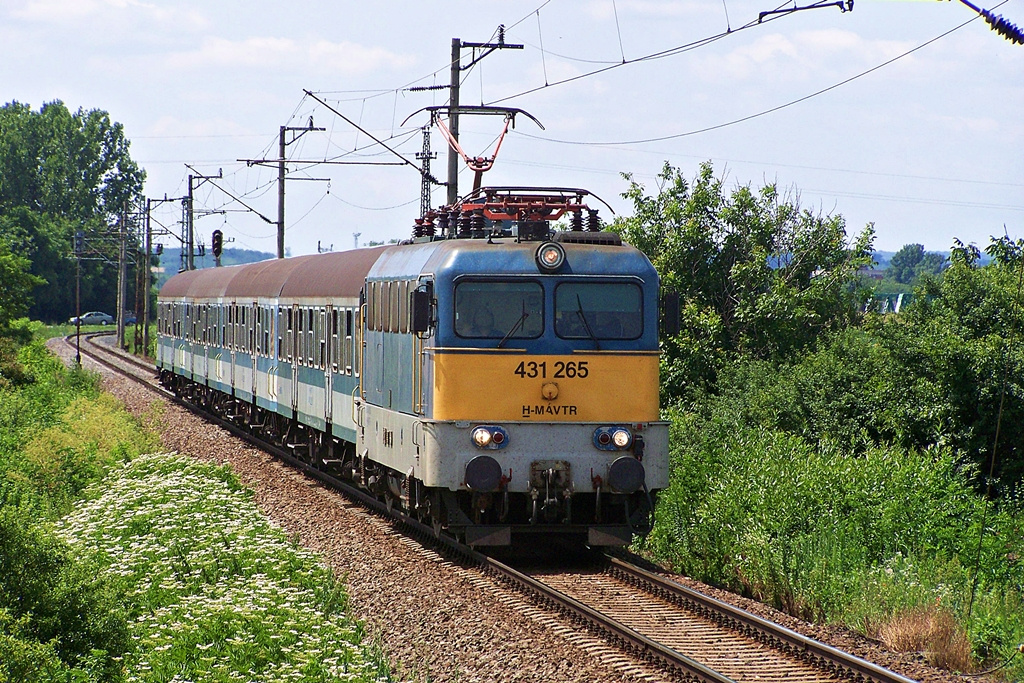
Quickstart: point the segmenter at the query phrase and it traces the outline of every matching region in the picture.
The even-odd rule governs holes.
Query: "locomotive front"
[[[423,269],[432,273],[432,326],[424,349],[424,412],[417,475],[434,497],[430,505],[447,527],[477,545],[510,543],[513,534],[562,533],[585,538],[590,545],[619,545],[649,530],[655,492],[668,484],[668,424],[658,420],[658,276],[649,259],[611,233],[594,230],[551,232],[546,221],[521,221],[502,233],[503,223],[492,219],[512,212],[495,208],[488,217],[488,239],[448,240]],[[479,203],[497,205],[508,199],[489,196]]]

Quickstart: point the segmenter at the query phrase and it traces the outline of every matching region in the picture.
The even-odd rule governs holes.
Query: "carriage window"
[[[277,310],[277,322],[276,327],[277,331],[276,342],[275,359],[282,359],[284,356],[284,323],[285,313],[283,309],[279,308]]]
[[[263,309],[257,306],[254,310],[254,325],[255,329],[254,340],[254,355],[262,355],[262,339],[264,326],[263,313]]]
[[[307,337],[306,344],[306,362],[309,367],[313,367],[314,355],[314,311],[311,307],[305,310],[307,314],[306,327],[306,333]]]
[[[287,311],[287,322],[286,351],[286,356],[288,361],[291,362],[293,358],[294,329],[293,324],[293,312],[290,307]]]
[[[641,287],[634,283],[622,283],[564,282],[557,286],[555,292],[555,330],[559,337],[570,339],[582,339],[629,340],[639,338],[643,332]]]
[[[353,351],[353,311],[348,308],[345,312],[344,345],[342,351],[342,356],[345,366],[344,370],[347,375],[352,375],[353,363],[352,355]]]
[[[330,348],[331,366],[333,372],[338,372],[338,361],[340,354],[339,329],[339,311],[336,309],[332,309],[330,318],[331,338]]]
[[[327,359],[327,338],[326,311],[323,307],[318,310],[317,327],[317,336],[319,347],[318,368],[322,369],[326,369]]]
[[[250,354],[255,354],[256,338],[256,307],[252,306],[252,315],[247,315],[247,330],[248,334],[247,345],[247,349]]]
[[[296,347],[295,351],[296,357],[296,362],[301,366],[305,365],[305,320],[304,309],[299,308],[296,312]]]
[[[272,337],[273,326],[269,308],[261,307],[260,309],[263,320],[262,335],[259,343],[261,347],[261,355],[269,358],[270,352],[270,341]]]
[[[529,281],[469,281],[458,283],[455,292],[455,331],[461,337],[472,338],[503,339],[507,334],[510,339],[530,339],[539,337],[542,333],[544,324],[543,291],[540,283]]]

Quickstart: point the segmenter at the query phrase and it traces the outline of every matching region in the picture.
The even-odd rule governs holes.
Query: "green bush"
[[[52,520],[64,513],[85,487],[101,478],[111,466],[139,453],[156,449],[157,438],[131,417],[113,397],[99,394],[96,375],[77,368],[68,369],[45,350],[39,342],[33,342],[19,349],[18,358],[31,375],[32,381],[20,387],[0,390],[0,491],[0,505],[30,506],[38,516]]]
[[[157,441],[110,396],[98,394],[98,377],[79,368],[68,369],[45,349],[42,342],[25,333],[9,347],[21,372],[20,380],[0,385],[0,681],[114,681],[122,679],[122,658],[131,643],[121,594],[109,579],[99,579],[95,566],[79,559],[43,525],[65,513],[85,488],[101,479],[112,466],[155,446]]]
[[[6,609],[0,608],[0,683],[47,683],[64,680],[74,680],[73,670],[60,659],[51,643],[41,643],[34,639],[28,628],[30,619],[26,616],[16,620]]]
[[[68,546],[40,528],[26,523],[26,511],[8,507],[0,509],[0,615],[0,622],[14,667],[39,664],[88,673],[87,680],[120,680],[119,659],[128,649],[130,641],[127,622],[120,595],[108,581],[98,575],[95,568],[74,558]],[[16,681],[17,670],[7,672]]]

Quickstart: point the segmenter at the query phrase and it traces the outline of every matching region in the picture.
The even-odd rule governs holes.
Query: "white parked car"
[[[115,323],[115,319],[108,314],[97,311],[81,314],[80,318],[73,317],[69,320],[69,324],[75,325],[80,323],[82,325],[107,325]]]

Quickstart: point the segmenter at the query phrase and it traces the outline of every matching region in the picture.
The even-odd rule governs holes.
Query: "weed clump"
[[[964,672],[969,671],[972,665],[971,646],[966,632],[953,615],[947,611],[933,607],[918,607],[900,611],[880,626],[876,635],[889,649],[898,652],[921,652],[931,665],[946,669]]]

